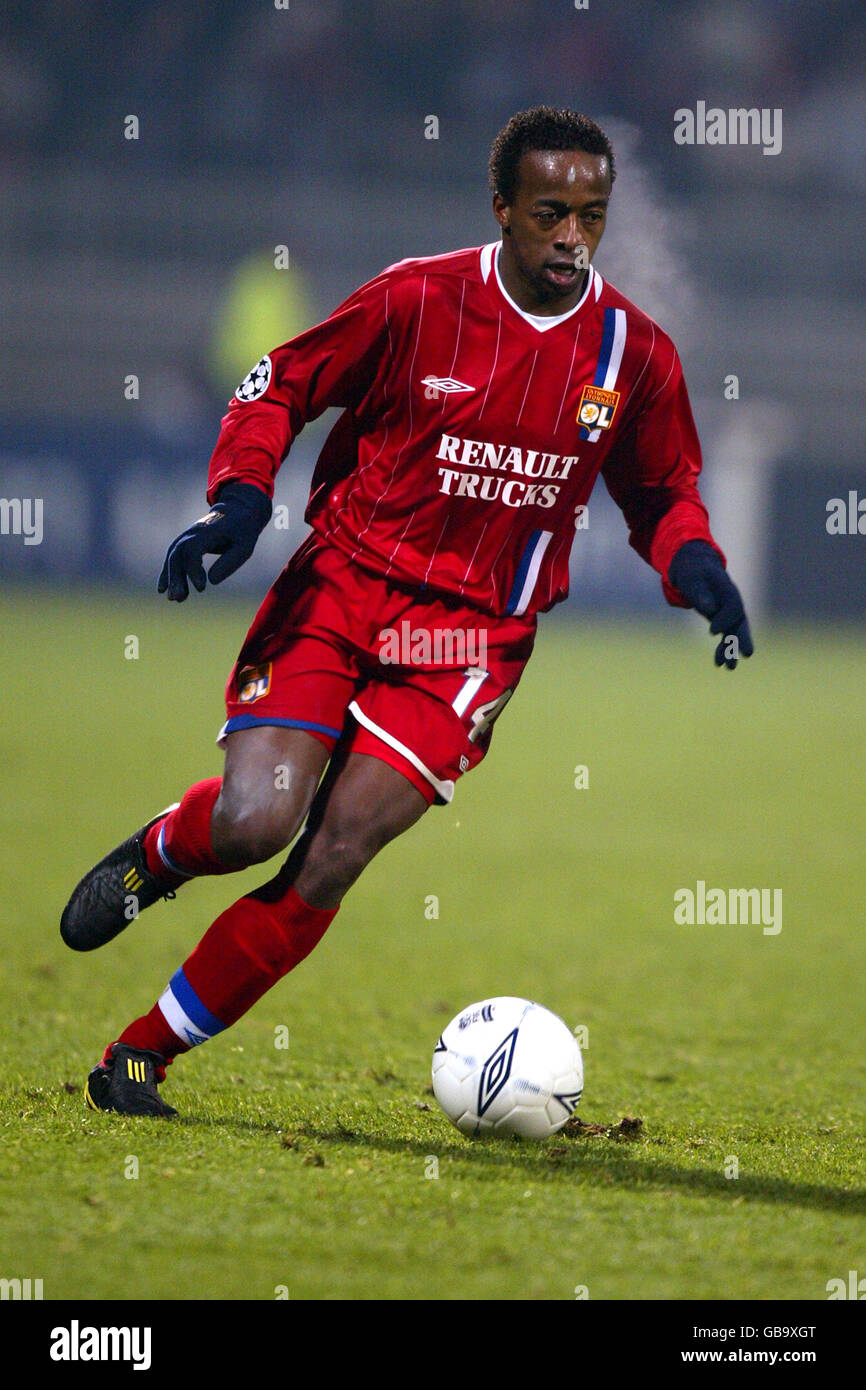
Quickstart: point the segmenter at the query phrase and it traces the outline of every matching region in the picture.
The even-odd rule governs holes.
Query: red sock
[[[189,877],[234,872],[236,866],[227,866],[216,857],[211,846],[210,827],[212,810],[221,789],[221,778],[212,778],[194,785],[187,791],[179,805],[147,832],[144,841],[144,851],[148,869],[159,879],[172,879],[177,886]]]
[[[217,918],[183,966],[176,972],[155,1006],[148,1013],[128,1026],[117,1040],[130,1046],[158,1052],[167,1060],[216,1035],[239,1019],[263,994],[310,953],[326,931],[338,909],[316,909],[306,904],[291,886],[287,889],[278,877],[254,893],[239,900]]]

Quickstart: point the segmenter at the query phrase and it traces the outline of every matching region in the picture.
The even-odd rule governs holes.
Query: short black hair
[[[515,114],[495,138],[491,150],[488,167],[491,192],[499,194],[508,205],[513,203],[517,190],[519,161],[525,153],[537,150],[579,150],[589,154],[605,156],[609,164],[611,185],[615,178],[615,162],[610,140],[598,124],[590,118],[567,108],[557,108],[541,105]]]

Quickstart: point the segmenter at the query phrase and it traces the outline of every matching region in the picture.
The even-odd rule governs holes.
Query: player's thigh
[[[215,852],[227,851],[228,857],[249,857],[241,851],[269,849],[273,854],[286,846],[295,835],[312,803],[331,751],[327,745],[307,731],[279,726],[261,725],[228,733],[226,737],[225,765],[220,795],[215,805],[211,825],[211,835]]]

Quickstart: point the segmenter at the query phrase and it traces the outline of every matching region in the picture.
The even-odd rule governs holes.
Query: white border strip
[[[536,544],[518,603],[512,612],[516,616],[520,616],[525,612],[535,587],[543,558],[553,533],[549,531],[542,531]]]
[[[614,389],[621,364],[627,333],[627,318],[624,310],[618,308],[614,310],[615,320],[614,336],[609,360],[602,389],[609,390]],[[589,433],[589,441],[598,442],[602,432],[599,428]]]
[[[453,799],[455,782],[439,780],[410,749],[389,733],[376,724],[361,710],[356,701],[349,703],[349,710],[360,724],[404,757],[433,787],[446,803]]]
[[[183,1043],[194,1045],[209,1040],[209,1035],[202,1032],[187,1015],[173,993],[169,984],[160,997],[158,1003],[161,1013],[172,1030]]]

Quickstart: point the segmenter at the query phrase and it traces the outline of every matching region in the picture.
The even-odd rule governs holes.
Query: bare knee
[[[211,839],[214,852],[225,864],[240,867],[263,862],[284,851],[296,834],[312,801],[328,755],[324,745],[303,731],[272,726],[262,726],[229,734],[222,787],[211,818]]]
[[[211,840],[213,851],[222,862],[245,867],[266,861],[285,850],[297,832],[302,817],[292,808],[274,802],[256,805],[239,804],[221,794],[214,806],[211,822]]]

